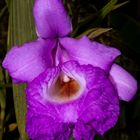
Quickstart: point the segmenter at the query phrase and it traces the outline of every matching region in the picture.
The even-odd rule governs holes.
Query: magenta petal
[[[110,72],[111,78],[117,89],[118,93],[119,96],[121,100],[128,101],[130,101],[136,93],[137,89],[137,82],[132,75],[131,75],[125,70],[123,68],[116,64],[113,64],[111,69]]]
[[[72,28],[70,19],[67,13],[64,8],[63,3],[62,5],[62,0],[35,0],[34,9],[34,15],[36,26],[37,31],[39,36],[43,38],[47,38],[62,37],[67,35],[71,32]]]
[[[47,40],[45,41],[40,39],[34,42],[26,43],[20,47],[18,46],[13,47],[7,54],[3,62],[3,66],[9,73],[12,78],[13,78],[14,82],[28,82],[32,80],[42,72],[48,67],[50,67],[52,64],[51,52],[51,48],[55,45],[55,42],[52,40]]]
[[[101,135],[116,124],[119,114],[119,98],[116,90],[110,80],[107,73],[101,69],[90,65],[79,65],[79,63],[75,61],[70,61],[59,65],[59,66],[47,69],[36,78],[30,83],[29,83],[28,87],[26,91],[27,103],[27,109],[26,128],[27,132],[32,139],[37,138],[42,140],[49,139],[58,139],[62,136],[64,140],[69,138],[70,134],[73,132],[75,139],[79,140],[88,138],[86,139],[92,140],[97,132]],[[55,80],[62,72],[71,77],[77,80],[80,80],[83,85],[86,84],[80,95],[72,100],[68,100],[65,102],[58,102],[54,96],[49,96],[49,89],[55,81]],[[59,96],[59,89],[54,93]]]
[[[75,127],[74,130],[74,138],[77,140],[93,140],[96,133],[90,124],[85,124],[85,125],[79,122],[78,122]]]
[[[82,108],[84,107],[85,110],[84,111],[81,115],[79,119],[79,122],[81,122],[85,124],[90,124],[96,131],[98,133],[101,135],[102,135],[108,130],[113,127],[114,127],[117,122],[119,114],[119,102],[118,98],[116,94],[116,92],[112,86],[111,85],[111,81],[110,83],[107,79],[106,84],[105,84],[100,87],[92,89],[89,93],[85,100],[85,101],[81,107]],[[100,95],[95,101],[95,97],[92,95],[95,94],[99,93],[97,92],[100,92]],[[90,101],[94,100],[93,102]],[[91,123],[88,123],[89,122]]]
[[[61,140],[66,140],[70,135],[70,130],[67,124],[62,124],[64,123],[59,122],[54,119],[49,115],[36,114],[34,115],[35,112],[30,110],[30,112],[28,111],[26,115],[27,122],[25,123],[27,123],[26,127],[26,131],[28,132],[30,138],[32,138],[32,140],[56,140],[54,139]]]
[[[118,55],[120,55],[120,51],[114,48],[109,47],[99,43],[90,41],[85,35],[84,37],[83,37],[79,39],[68,38],[68,37],[60,39],[60,43],[65,51],[68,53],[69,57],[69,59],[77,60],[80,64],[93,64],[91,65],[99,67],[105,70],[109,70],[113,62]]]

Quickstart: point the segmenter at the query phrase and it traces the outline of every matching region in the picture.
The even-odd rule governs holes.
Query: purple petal
[[[55,139],[60,140],[64,140],[68,138],[69,136],[70,138],[70,130],[67,124],[63,124],[63,123],[57,121],[48,114],[49,115],[36,114],[34,115],[35,112],[31,110],[30,109],[27,113],[26,118],[27,121],[26,122],[27,126],[26,124],[26,130],[28,133],[30,138],[32,138],[32,140],[53,140]]]
[[[68,38],[64,38],[60,39],[60,43],[62,46],[62,50],[66,52],[69,57],[69,59],[77,60],[80,64],[93,64],[91,65],[99,67],[105,70],[109,70],[113,62],[118,55],[120,55],[120,51],[114,48],[109,47],[102,44],[96,42],[92,42],[85,36],[79,39]]]
[[[70,19],[67,13],[64,8],[63,3],[62,5],[62,0],[35,0],[34,9],[34,15],[36,26],[37,31],[39,36],[43,38],[49,38],[62,37],[67,35],[71,32],[72,28]]]
[[[68,139],[71,133],[69,129],[73,128],[73,134],[76,139],[86,138],[86,136],[89,140],[94,138],[95,132],[102,134],[116,124],[119,114],[119,99],[116,91],[109,78],[107,73],[101,69],[90,65],[80,65],[74,61],[70,61],[53,68],[48,69],[41,74],[30,83],[26,91],[27,99],[27,126],[26,128],[27,132],[32,139],[36,138],[40,138],[40,136],[45,136],[41,139],[46,139],[48,138],[53,139],[56,135]],[[64,97],[61,102],[57,101],[53,96],[49,96],[49,90],[51,86],[55,83],[57,78],[62,72],[78,81],[79,79],[85,90],[81,90],[81,92],[77,98],[70,99],[65,101]],[[58,90],[54,94],[59,95]],[[68,92],[68,90],[65,91]]]
[[[85,125],[79,122],[78,122],[75,127],[74,130],[74,138],[77,140],[93,140],[96,133],[94,129],[93,130],[92,126],[89,125],[91,124],[85,124]]]
[[[84,110],[81,114],[79,118],[79,122],[81,123],[88,124],[93,127],[96,131],[98,133],[102,135],[108,130],[113,127],[114,127],[117,122],[119,114],[119,100],[116,92],[113,86],[112,86],[110,81],[104,79],[104,82],[100,84],[100,87],[95,88],[91,89],[88,93],[88,95],[85,99],[83,104],[84,105],[80,107],[85,109]],[[93,101],[93,102],[90,101],[94,100]],[[90,125],[89,123],[90,121]],[[96,95],[93,95],[94,94]],[[95,98],[96,97],[98,98]]]
[[[116,64],[113,64],[111,69],[110,72],[111,77],[112,81],[116,87],[116,88],[118,92],[118,94],[121,100],[128,101],[129,101],[133,98],[136,93],[137,89],[137,82],[132,75],[131,75],[125,70],[123,68]]]
[[[18,46],[13,47],[7,54],[3,62],[3,66],[9,73],[12,78],[13,78],[14,82],[27,82],[31,81],[48,67],[52,66],[51,48],[54,47],[55,43],[55,41],[51,40],[41,40],[41,39],[34,42],[26,43],[20,47]]]

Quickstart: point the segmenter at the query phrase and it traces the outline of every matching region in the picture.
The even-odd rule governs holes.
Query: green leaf
[[[76,36],[78,31],[80,30],[84,31],[82,30],[85,29],[85,26],[88,25],[88,30],[89,28],[98,27],[100,24],[109,13],[115,9],[116,3],[119,1],[117,0],[110,0],[105,6],[95,13],[89,14],[90,15],[80,20],[77,27],[72,34],[73,38],[74,37]]]
[[[79,35],[78,38],[82,37],[84,35],[88,36],[91,40],[92,39],[101,35],[111,30],[111,28],[94,28],[90,29]]]
[[[20,137],[24,140],[28,140],[25,130],[25,119],[26,109],[26,105],[25,92],[24,94],[25,89],[25,85],[14,85],[13,88],[14,103],[15,109],[16,117],[18,128],[20,135]]]
[[[32,14],[33,0],[12,0],[10,4],[9,10],[10,14],[9,20],[8,37],[8,50],[14,45],[20,45],[28,41],[31,41],[36,38],[35,28],[34,25],[33,18]],[[26,140],[28,139],[25,131],[25,115],[26,109],[25,90],[25,85],[21,84],[22,85],[13,85],[13,93],[15,109],[16,118],[19,132],[22,140]]]
[[[99,17],[102,19],[104,19],[106,15],[110,13],[114,8],[116,3],[117,3],[118,0],[110,0],[110,2],[105,5],[99,12]]]
[[[117,9],[129,3],[129,1],[124,1],[126,2],[120,3],[114,6],[113,10]]]

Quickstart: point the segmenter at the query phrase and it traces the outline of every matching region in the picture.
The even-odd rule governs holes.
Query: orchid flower
[[[15,46],[8,52],[3,62],[3,67],[8,71],[14,82],[19,83],[27,83],[26,94],[27,105],[26,120],[26,130],[30,138],[34,140],[67,140],[72,135],[77,140],[93,140],[95,134],[103,135],[104,133],[115,125],[119,116],[119,100],[130,101],[136,93],[137,87],[137,82],[129,73],[120,66],[114,63],[115,59],[120,55],[120,51],[116,49],[88,39],[88,37],[84,36],[78,39],[71,38],[69,35],[72,31],[72,27],[70,19],[65,9],[61,0],[35,0],[33,12],[38,38],[36,41],[26,43],[21,46]]]

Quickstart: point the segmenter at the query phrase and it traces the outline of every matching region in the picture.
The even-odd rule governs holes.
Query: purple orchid
[[[71,22],[69,17],[65,10],[61,0],[35,0],[34,9],[33,10],[38,38],[35,42],[26,43],[20,47],[18,46],[13,47],[6,56],[3,62],[3,66],[9,73],[15,82],[25,82],[29,85],[26,90],[27,107],[26,120],[26,130],[30,138],[34,140],[67,140],[72,134],[76,140],[92,140],[97,133],[101,135],[116,124],[119,114],[119,99],[126,101],[130,101],[135,94],[137,89],[137,82],[130,74],[118,65],[114,64],[114,60],[120,55],[120,51],[116,49],[96,42],[91,41],[85,36],[79,39],[76,39],[68,37],[72,30]]]

